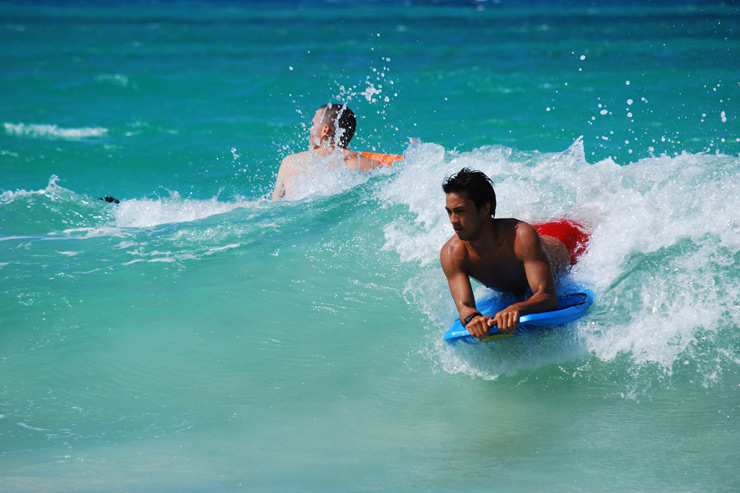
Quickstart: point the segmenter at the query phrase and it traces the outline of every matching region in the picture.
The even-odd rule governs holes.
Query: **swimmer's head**
[[[338,147],[346,148],[354,135],[356,127],[356,118],[354,113],[348,106],[334,103],[330,103],[319,108],[314,119],[314,124],[311,131],[311,138],[312,144],[316,145],[316,140],[328,139],[333,144]]]
[[[490,211],[491,217],[495,217],[496,201],[496,197],[492,182],[489,177],[480,171],[463,168],[456,174],[448,177],[443,184],[442,187],[445,194],[467,192],[468,199],[472,200],[476,207],[480,211],[484,207],[486,203],[490,203]]]

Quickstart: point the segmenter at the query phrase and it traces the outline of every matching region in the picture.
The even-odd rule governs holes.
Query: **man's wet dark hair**
[[[443,184],[442,187],[445,194],[466,192],[469,199],[473,201],[477,209],[481,210],[483,206],[487,203],[491,204],[490,211],[491,217],[495,217],[496,201],[496,197],[492,182],[489,177],[480,171],[463,168],[456,174],[448,177]]]
[[[354,113],[348,106],[334,103],[330,103],[319,108],[323,113],[322,122],[331,125],[335,136],[339,136],[335,143],[340,147],[346,148],[354,135],[356,128],[356,118]]]

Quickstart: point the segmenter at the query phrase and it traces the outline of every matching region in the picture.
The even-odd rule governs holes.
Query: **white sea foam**
[[[65,128],[52,124],[41,124],[9,123],[5,122],[4,126],[6,133],[9,135],[38,138],[43,138],[73,140],[77,140],[94,137],[100,137],[106,135],[109,131],[105,128],[97,127]]]
[[[117,74],[101,74],[96,76],[95,79],[96,81],[104,83],[108,83],[122,87],[127,87],[130,85],[130,81],[128,77],[124,75],[115,73]]]
[[[42,196],[50,197],[54,200],[62,200],[67,199],[76,200],[77,195],[70,190],[58,185],[59,179],[58,175],[51,175],[45,188],[37,190],[27,190],[23,189],[13,191],[9,190],[3,191],[0,195],[0,204],[6,205],[20,200],[21,201],[31,198]]]
[[[161,199],[139,199],[123,200],[116,208],[114,213],[116,220],[116,225],[120,227],[146,228],[164,224],[194,221],[215,215],[229,212],[239,207],[246,206],[240,202],[222,202],[214,198],[206,200],[182,199],[178,193],[173,192],[171,198]]]
[[[585,160],[582,143],[578,140],[567,151],[557,154],[521,153],[502,147],[487,147],[464,153],[452,152],[430,143],[410,153],[399,172],[377,192],[381,201],[406,207],[411,214],[397,216],[385,228],[385,249],[397,252],[401,261],[417,263],[424,268],[439,271],[439,248],[453,234],[444,210],[443,179],[465,166],[483,171],[493,179],[498,199],[497,217],[515,217],[531,222],[563,217],[573,218],[593,228],[590,248],[573,269],[572,277],[595,288],[597,299],[588,317],[575,325],[580,342],[565,345],[554,358],[546,352],[534,358],[539,364],[570,358],[579,351],[610,362],[620,355],[628,355],[639,366],[656,366],[669,373],[702,341],[711,340],[728,323],[740,324],[740,290],[737,286],[736,258],[740,248],[740,224],[736,211],[740,209],[740,161],[737,157],[686,154],[648,158],[623,166],[607,159],[590,165]],[[447,371],[489,377],[523,368],[514,357],[496,362],[487,357],[475,362],[440,347],[435,350]],[[451,298],[443,308],[436,299],[431,301],[445,320],[452,308]],[[449,324],[432,319],[435,342]],[[447,289],[443,276],[438,276],[436,291]],[[436,290],[425,288],[416,297]]]
[[[347,169],[342,159],[339,155],[324,157],[313,157],[300,164],[300,174],[289,183],[292,189],[286,196],[285,200],[295,201],[335,195],[352,188],[367,181],[370,175]]]

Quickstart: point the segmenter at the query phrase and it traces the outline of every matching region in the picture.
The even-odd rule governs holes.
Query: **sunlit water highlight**
[[[740,161],[737,140],[737,12],[732,7],[559,7],[491,8],[344,4],[335,12],[344,22],[324,23],[326,8],[307,1],[296,8],[193,3],[185,10],[154,2],[123,12],[119,6],[0,3],[0,28],[9,47],[2,55],[4,116],[0,132],[0,480],[3,490],[382,490],[425,489],[731,491],[736,488],[737,433],[740,428],[740,273]],[[441,337],[456,315],[437,256],[450,233],[441,181],[464,166],[482,170],[493,179],[499,200],[497,215],[534,222],[559,217],[573,218],[592,228],[591,246],[561,285],[587,284],[597,299],[587,316],[565,329],[512,338],[484,346],[447,347]],[[315,106],[337,97],[349,98],[360,118],[357,147],[405,154],[403,162],[367,175],[322,169],[288,201],[269,201],[281,156],[306,148],[306,123]],[[97,200],[114,195],[120,204]]]

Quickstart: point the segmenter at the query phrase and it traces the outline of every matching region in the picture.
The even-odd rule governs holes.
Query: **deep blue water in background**
[[[450,2],[0,1],[0,485],[2,490],[375,490],[428,489],[734,491],[740,424],[740,275],[740,130],[740,8],[722,2],[501,2]],[[498,214],[531,221],[570,216],[593,228],[592,244],[569,278],[592,286],[598,299],[587,316],[564,331],[453,351],[440,338],[456,316],[438,260],[439,248],[452,232],[444,212],[441,181],[464,165],[490,174],[499,196]],[[353,148],[405,154],[404,162],[371,174],[321,173],[293,201],[269,202],[280,159],[307,146],[307,125],[316,108],[328,101],[347,101],[360,118]],[[122,200],[116,205],[96,200],[105,194]]]

